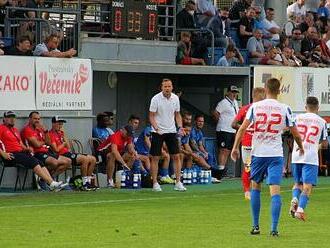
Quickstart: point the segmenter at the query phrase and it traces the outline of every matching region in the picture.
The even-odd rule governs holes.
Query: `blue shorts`
[[[291,168],[292,166],[292,174],[294,178],[295,183],[300,184],[304,183],[305,184],[311,184],[314,186],[316,186],[318,179],[318,166],[316,165],[300,163],[292,163]]]
[[[282,177],[282,174],[284,162],[284,158],[282,157],[258,157],[252,156],[251,165],[251,170],[250,179],[256,182],[257,183],[262,183],[265,176],[267,177],[266,183],[270,185],[280,185]]]

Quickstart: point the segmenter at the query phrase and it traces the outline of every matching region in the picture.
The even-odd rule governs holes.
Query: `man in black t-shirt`
[[[248,39],[252,37],[253,35],[254,19],[256,14],[254,8],[250,7],[249,7],[246,12],[246,16],[241,18],[239,25],[238,36],[239,34],[241,48],[246,48],[247,43]]]
[[[5,55],[9,55],[24,56],[30,56],[34,55],[32,53],[31,46],[31,42],[28,36],[21,36],[18,41],[18,44],[14,47],[12,47],[6,51],[5,50]]]

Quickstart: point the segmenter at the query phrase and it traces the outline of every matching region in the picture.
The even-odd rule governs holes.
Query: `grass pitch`
[[[269,237],[270,215],[268,188],[264,187],[262,195],[261,220],[261,236],[250,236],[251,221],[249,203],[244,199],[239,180],[229,180],[217,185],[196,185],[188,187],[188,191],[183,193],[173,191],[172,186],[163,186],[163,192],[157,193],[153,192],[149,189],[135,191],[131,190],[114,190],[102,189],[96,192],[87,192],[33,193],[10,195],[0,194],[0,248],[15,247],[126,247],[151,247],[155,248],[162,247],[170,248],[183,247],[193,248],[198,247],[254,247],[276,247],[305,248],[309,247],[326,248],[330,247],[329,234],[330,224],[330,178],[320,178],[318,187],[314,191],[306,211],[308,220],[303,223],[288,216],[292,179],[285,179],[283,183],[282,199],[283,203],[279,229],[280,238]]]

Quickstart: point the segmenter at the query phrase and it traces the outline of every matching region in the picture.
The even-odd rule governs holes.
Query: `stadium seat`
[[[239,49],[239,50],[241,54],[244,59],[244,65],[248,65],[249,63],[249,53],[248,49]]]
[[[105,167],[105,163],[106,162],[102,160],[102,156],[96,152],[97,147],[100,145],[101,141],[101,139],[95,138],[90,138],[88,141],[89,146],[91,150],[92,154],[96,159],[97,163],[96,161],[95,171],[97,182],[98,187],[99,185],[99,180],[98,173],[101,166],[99,165],[104,165],[103,167]]]
[[[210,47],[208,47],[208,51],[207,62],[208,65],[217,65],[216,64],[221,57],[224,56],[225,52],[225,48],[221,47],[214,47],[214,63],[212,64],[212,48]]]
[[[8,164],[4,163],[4,162],[0,157],[0,164],[2,167],[2,169],[0,177],[0,189],[1,187],[2,182],[4,175],[4,173],[7,168],[15,168],[17,169],[17,173],[14,190],[15,192],[17,189],[18,183],[20,184],[20,188],[22,192],[23,191],[25,187],[28,171],[30,169],[28,169],[23,166],[19,164]],[[24,174],[23,185],[20,178],[20,172],[22,169],[25,173]]]
[[[204,140],[204,144],[207,151],[211,157],[208,161],[212,167],[216,167],[218,166],[217,159],[217,152],[216,143],[216,139],[212,137],[205,137]]]
[[[236,28],[231,28],[230,31],[229,30],[231,40],[234,42],[237,48],[240,48],[240,40],[238,35],[237,30]]]
[[[73,152],[76,153],[81,154],[85,153],[83,151],[83,146],[81,142],[79,140],[75,139],[71,139],[71,147]],[[72,164],[72,177],[76,176],[76,171],[77,167],[80,167],[76,164]]]

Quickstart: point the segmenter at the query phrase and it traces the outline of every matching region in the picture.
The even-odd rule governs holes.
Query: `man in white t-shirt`
[[[276,45],[279,43],[280,39],[280,35],[279,35],[281,32],[282,31],[278,24],[274,21],[275,12],[273,8],[267,8],[266,11],[266,17],[263,21],[263,28],[264,38],[268,39],[274,44],[272,45]]]
[[[225,175],[227,170],[226,167],[227,160],[233,146],[235,137],[236,130],[231,127],[231,124],[239,110],[239,107],[236,99],[239,92],[238,87],[232,85],[227,88],[227,93],[224,99],[219,102],[214,112],[214,117],[217,121],[216,132],[217,143],[219,152],[218,153],[218,158],[219,168],[222,173],[220,174],[223,176]]]
[[[304,156],[300,156],[297,150],[297,145],[295,142],[292,154],[292,172],[295,183],[293,187],[290,211],[292,217],[305,221],[305,217],[304,210],[308,202],[312,189],[317,183],[319,159],[318,154],[319,144],[320,140],[323,147],[327,147],[327,130],[326,121],[317,114],[319,107],[319,103],[317,97],[307,97],[306,102],[306,113],[297,115],[296,118],[296,125],[303,141],[305,152]]]
[[[251,207],[253,219],[253,227],[251,231],[251,235],[260,235],[259,222],[261,202],[260,196],[261,190],[261,184],[265,176],[270,187],[271,201],[271,210],[272,222],[270,236],[278,236],[278,232],[277,228],[279,220],[282,205],[280,193],[280,186],[284,161],[281,135],[284,129],[289,128],[298,145],[301,156],[304,152],[304,148],[299,134],[292,117],[292,111],[288,106],[277,101],[277,98],[280,92],[280,81],[275,78],[271,78],[265,83],[266,99],[252,104],[247,113],[246,118],[237,132],[234,145],[231,153],[231,157],[235,162],[239,157],[239,145],[244,134],[248,127],[253,123],[254,132],[252,139],[252,144],[251,177]]]
[[[182,118],[180,112],[180,104],[178,96],[172,93],[173,87],[171,79],[163,79],[161,85],[161,92],[155,95],[151,100],[149,111],[149,118],[152,129],[151,134],[151,146],[150,150],[151,160],[151,174],[153,182],[153,190],[158,192],[162,190],[157,180],[158,168],[158,164],[162,151],[163,143],[165,142],[169,153],[174,163],[175,169],[176,182],[174,190],[181,191],[186,191],[186,189],[180,181],[181,175],[181,163],[179,153],[179,148],[177,136],[177,129],[175,124],[177,124],[179,135],[184,135],[185,133],[182,127]]]
[[[306,11],[305,0],[297,0],[296,2],[292,4],[287,7],[287,17],[288,17],[292,14],[296,15],[294,16],[301,15],[299,16],[304,16],[306,15]]]

